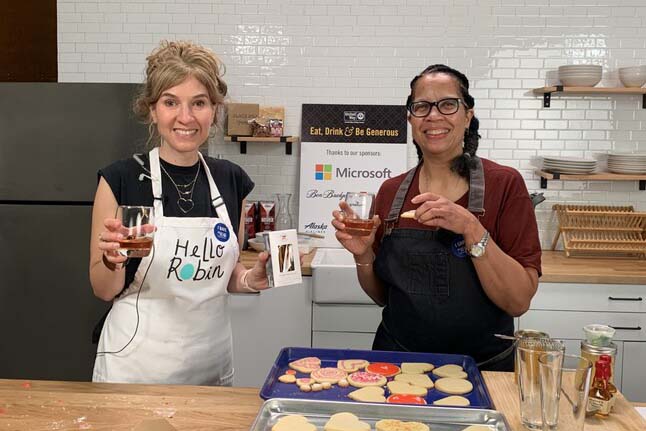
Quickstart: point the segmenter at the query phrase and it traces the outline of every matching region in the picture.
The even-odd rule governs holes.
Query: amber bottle
[[[595,415],[601,417],[607,417],[609,414],[612,407],[613,395],[610,391],[608,385],[610,370],[609,362],[598,360],[595,365],[595,375],[589,393],[586,415]]]

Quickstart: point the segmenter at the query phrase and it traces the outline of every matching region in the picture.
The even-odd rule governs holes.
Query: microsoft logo
[[[332,178],[332,165],[330,164],[316,164],[315,167],[315,180],[331,180]]]

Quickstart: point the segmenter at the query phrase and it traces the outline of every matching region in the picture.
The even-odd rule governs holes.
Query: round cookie
[[[349,375],[347,378],[348,383],[353,386],[360,388],[370,386],[382,386],[387,383],[387,379],[382,375],[374,373],[358,371]]]
[[[296,378],[295,375],[289,374],[284,374],[279,377],[278,380],[283,383],[294,383],[296,382]]]
[[[400,373],[401,371],[400,367],[391,363],[381,362],[376,362],[368,365],[365,369],[368,372],[372,373],[379,374],[385,377],[391,377],[396,375]]]
[[[470,406],[470,401],[466,398],[461,396],[455,395],[436,400],[432,403],[435,405],[446,406]]]
[[[311,376],[316,382],[321,383],[325,382],[336,383],[340,380],[347,377],[347,373],[344,371],[337,368],[329,367],[323,367],[325,368],[320,368],[311,372]]]
[[[376,431],[400,431],[404,430],[409,431],[430,431],[430,428],[426,425],[420,422],[404,422],[399,420],[393,419],[384,419],[376,422],[375,427]]]
[[[392,394],[401,394],[423,396],[427,396],[427,389],[423,387],[413,385],[407,382],[399,381],[391,381],[387,383],[388,390]]]
[[[461,366],[453,364],[448,364],[434,369],[432,372],[435,376],[442,378],[446,377],[466,379],[468,376]]]
[[[435,381],[435,388],[439,391],[450,394],[455,395],[460,395],[468,393],[473,390],[473,386],[470,381],[458,378],[452,378],[441,378]]]

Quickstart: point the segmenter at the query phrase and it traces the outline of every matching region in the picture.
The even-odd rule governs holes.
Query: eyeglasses
[[[444,115],[450,115],[455,113],[459,110],[460,103],[465,104],[460,98],[446,98],[433,102],[423,101],[413,102],[408,105],[407,108],[411,115],[415,117],[425,117],[430,114],[433,106],[436,106],[439,112]]]

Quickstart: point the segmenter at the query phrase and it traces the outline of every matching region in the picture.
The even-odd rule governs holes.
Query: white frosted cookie
[[[435,368],[433,364],[421,362],[402,362],[401,365],[401,372],[405,374],[423,374],[432,370]]]
[[[468,376],[461,366],[453,364],[449,364],[434,369],[432,372],[435,376],[440,377],[444,377],[459,378],[466,379]]]
[[[395,376],[394,381],[398,381],[410,383],[410,384],[428,389],[435,387],[433,383],[429,376],[425,374],[400,374]]]
[[[347,380],[352,386],[360,388],[370,386],[382,386],[386,384],[387,380],[384,376],[379,374],[359,371],[351,374],[347,378]]]
[[[473,390],[473,386],[470,381],[458,378],[452,378],[441,378],[435,381],[435,388],[440,391],[450,394],[456,395],[460,395],[468,393]]]
[[[289,367],[297,371],[304,373],[309,373],[314,370],[319,369],[321,365],[321,360],[317,357],[306,357],[290,362]]]
[[[324,427],[324,431],[370,431],[370,426],[368,423],[360,421],[356,415],[346,412],[340,412],[332,415]]]
[[[391,381],[386,384],[391,394],[399,394],[414,395],[423,397],[427,395],[427,389],[423,387],[413,385],[407,382],[399,381]]]
[[[391,419],[385,419],[378,421],[375,425],[377,431],[430,431],[430,428],[426,425],[420,422],[404,422],[399,420]]]
[[[365,402],[385,402],[384,389],[380,387],[371,386],[361,388],[349,393],[348,397],[356,401]]]
[[[277,422],[271,429],[271,431],[315,431],[317,430],[316,426],[308,422],[307,418],[301,415],[288,415],[280,418]]]
[[[432,403],[435,405],[446,406],[470,406],[470,401],[466,398],[461,396],[455,395],[436,400]]]
[[[344,371],[337,368],[329,367],[325,367],[312,371],[310,377],[314,379],[316,382],[321,383],[325,382],[336,383],[340,380],[347,377],[347,373]]]
[[[366,367],[370,363],[366,360],[360,359],[346,359],[342,360],[337,360],[337,368],[349,373],[355,372]]]

